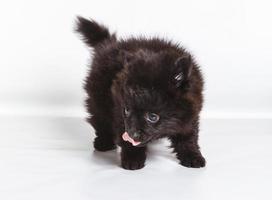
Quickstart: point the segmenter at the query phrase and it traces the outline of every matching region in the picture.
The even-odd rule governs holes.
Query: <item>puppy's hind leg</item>
[[[94,148],[99,151],[106,151],[111,150],[116,148],[116,146],[114,143],[112,134],[110,128],[108,128],[109,124],[104,122],[105,123],[100,122],[100,120],[102,121],[103,119],[98,119],[98,117],[94,116],[92,116],[90,120],[92,124],[96,131],[95,134],[96,134],[96,138],[94,140]]]
[[[106,107],[101,108],[96,105],[96,107],[91,109],[92,117],[88,118],[88,122],[92,125],[95,130],[96,137],[93,144],[94,144],[94,148],[99,151],[106,151],[111,150],[116,148],[113,137],[112,124],[112,120],[110,114],[110,110],[106,109]]]

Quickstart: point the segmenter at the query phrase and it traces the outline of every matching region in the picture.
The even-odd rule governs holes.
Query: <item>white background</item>
[[[271,144],[272,92],[272,38],[271,13],[272,3],[268,0],[226,0],[154,1],[139,0],[131,1],[120,0],[110,1],[101,0],[71,1],[64,0],[30,1],[10,1],[0,1],[0,156],[0,199],[104,199],[108,196],[120,195],[120,199],[136,199],[141,195],[142,199],[155,195],[164,199],[172,195],[170,199],[236,199],[254,199],[258,198],[271,199],[269,192],[269,181],[272,177]],[[202,149],[208,160],[208,168],[201,170],[188,169],[180,167],[168,151],[155,147],[148,166],[141,171],[134,173],[122,170],[118,166],[119,160],[112,160],[115,153],[100,154],[92,153],[90,127],[82,120],[85,115],[83,104],[85,95],[82,86],[91,57],[88,49],[73,31],[75,15],[90,17],[108,26],[111,32],[117,32],[118,37],[127,37],[131,35],[161,36],[179,42],[191,51],[202,68],[206,82],[201,139]]]

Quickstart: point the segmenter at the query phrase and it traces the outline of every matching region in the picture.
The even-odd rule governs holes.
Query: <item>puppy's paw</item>
[[[96,137],[94,141],[94,148],[98,151],[107,151],[112,150],[116,148],[116,145],[110,140],[106,138],[98,137]]]
[[[206,164],[205,158],[200,154],[186,154],[177,158],[180,160],[180,164],[186,167],[196,168],[200,168],[205,166]]]
[[[137,158],[139,159],[131,158],[123,158],[121,162],[121,166],[125,169],[130,170],[135,170],[143,168],[145,165],[145,159],[141,159]]]

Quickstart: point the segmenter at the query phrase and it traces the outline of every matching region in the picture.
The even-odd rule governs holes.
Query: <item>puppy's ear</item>
[[[139,49],[135,54],[136,57],[139,58],[144,58],[148,55],[147,54],[143,49]]]
[[[134,56],[133,55],[133,54],[127,51],[123,50],[120,51],[120,56],[122,61],[124,64],[124,66],[126,66],[132,61]]]
[[[176,87],[182,86],[181,85],[184,81],[188,80],[191,74],[192,68],[192,59],[190,55],[186,55],[179,57],[175,62],[174,70],[172,76],[173,81]]]

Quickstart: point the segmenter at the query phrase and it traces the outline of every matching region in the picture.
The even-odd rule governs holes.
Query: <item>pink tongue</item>
[[[129,136],[127,132],[124,132],[122,136],[123,140],[126,141],[130,142],[133,146],[135,146],[141,143],[142,142],[135,141]]]

